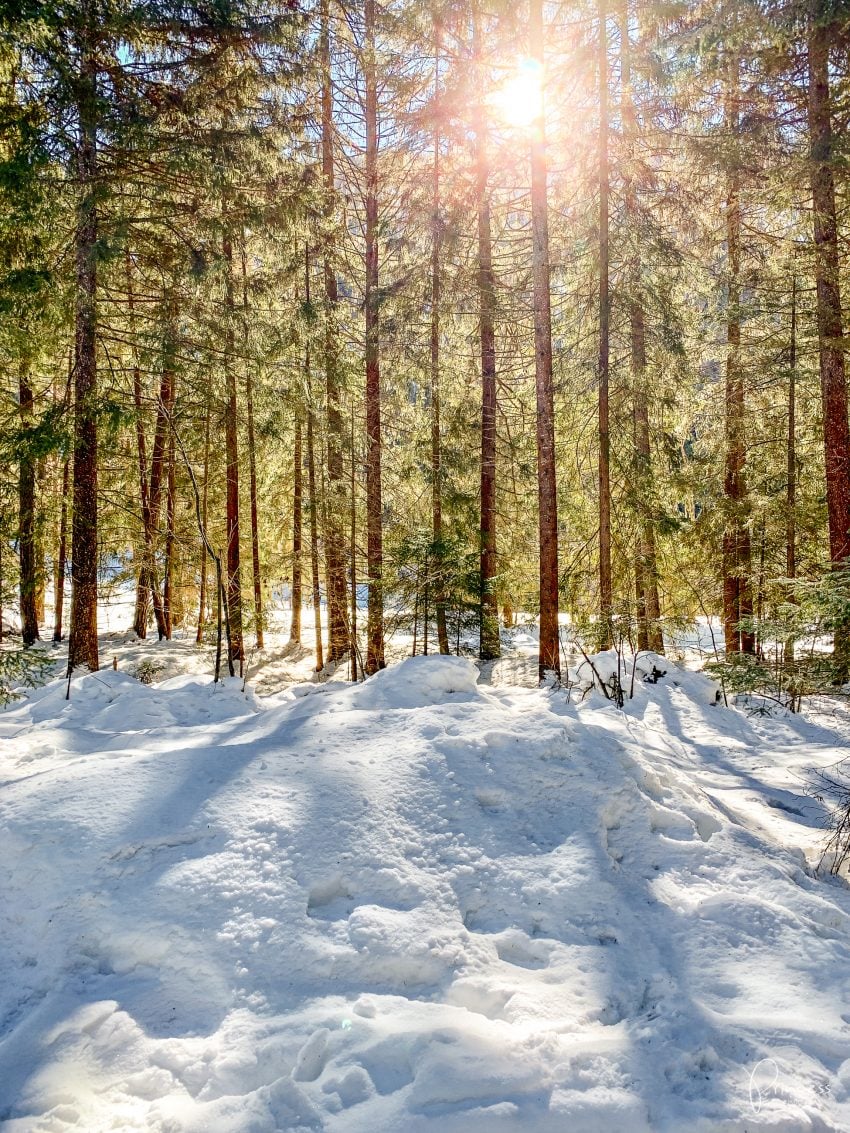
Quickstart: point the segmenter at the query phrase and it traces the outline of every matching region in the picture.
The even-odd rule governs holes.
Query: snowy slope
[[[849,1130],[850,1123],[850,894],[844,882],[812,876],[822,838],[817,805],[800,796],[803,767],[833,762],[845,753],[837,734],[798,720],[751,720],[737,710],[714,706],[710,682],[674,669],[619,711],[595,694],[575,706],[560,692],[480,687],[469,661],[434,657],[408,659],[359,686],[308,685],[260,700],[234,682],[216,689],[199,677],[176,677],[150,689],[112,670],[77,679],[68,705],[58,682],[0,715],[0,890],[0,1123],[5,1131],[137,1130],[259,1133],[307,1129],[352,1133],[603,1131]]]

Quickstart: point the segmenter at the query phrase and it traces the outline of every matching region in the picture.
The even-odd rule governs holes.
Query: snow
[[[0,1122],[4,1131],[154,1130],[160,1133],[268,1133],[309,1129],[340,1133],[472,1133],[837,1131],[850,1129],[850,896],[845,880],[815,874],[823,840],[822,806],[806,794],[807,768],[832,764],[847,752],[841,728],[793,717],[760,717],[716,704],[714,683],[660,658],[639,658],[634,697],[621,712],[586,681],[574,692],[486,684],[466,659],[416,656],[361,683],[297,684],[263,697],[235,678],[216,686],[200,672],[174,673],[151,687],[110,669],[65,683],[59,679],[0,713]],[[596,656],[594,666],[610,674],[611,658]]]

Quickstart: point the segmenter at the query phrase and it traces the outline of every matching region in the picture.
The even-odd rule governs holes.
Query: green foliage
[[[50,654],[35,648],[16,649],[0,648],[0,705],[4,706],[22,695],[21,689],[34,688],[44,684],[51,678],[56,661]]]

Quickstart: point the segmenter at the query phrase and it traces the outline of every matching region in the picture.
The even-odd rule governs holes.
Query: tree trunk
[[[247,255],[243,231],[241,246],[242,299],[243,321],[243,338],[246,356],[246,402],[249,466],[249,498],[252,554],[252,570],[256,627],[256,648],[261,651],[264,647],[262,590],[258,525],[257,486],[253,396],[253,381],[251,369],[251,361],[247,357],[248,331],[248,320]]]
[[[336,662],[346,655],[350,647],[347,613],[346,580],[343,531],[346,509],[343,458],[343,427],[340,406],[340,370],[337,317],[338,297],[334,242],[335,179],[332,70],[331,66],[329,0],[320,0],[321,139],[324,204],[323,262],[325,301],[324,361],[327,414],[326,427],[327,449],[327,490],[325,496],[325,544],[328,615],[328,661]]]
[[[290,634],[290,642],[301,645],[301,610],[303,602],[302,586],[303,492],[303,483],[302,426],[300,409],[296,408],[294,444],[292,539],[292,577],[291,600],[292,604]]]
[[[442,655],[450,652],[447,627],[443,572],[445,566],[442,542],[442,463],[440,409],[440,320],[441,286],[440,262],[442,238],[441,209],[440,115],[441,111],[440,92],[441,31],[439,17],[435,16],[434,25],[435,49],[435,79],[432,182],[431,304],[430,317],[431,446],[432,508],[432,532],[437,564],[435,611],[439,650]]]
[[[175,519],[175,444],[173,428],[168,440],[166,483],[166,521],[162,603],[163,621],[166,640],[171,640],[173,629],[173,582],[175,533],[174,529]]]
[[[727,510],[726,526],[723,538],[723,610],[724,636],[727,656],[738,652],[753,653],[755,646],[754,633],[741,628],[741,621],[752,617],[751,578],[751,543],[747,520],[747,490],[745,476],[745,401],[741,354],[741,320],[740,267],[741,245],[740,173],[737,156],[733,155],[727,178],[726,220],[728,286],[727,295],[727,348],[725,398],[725,463],[724,492]],[[740,93],[739,60],[735,54],[731,61],[728,75],[725,114],[727,130],[733,138],[738,135]]]
[[[797,288],[797,279],[795,273],[792,277],[790,346],[789,352],[788,402],[787,407],[786,473],[787,477],[786,496],[786,575],[789,580],[795,579],[796,575],[796,387],[796,372]]]
[[[314,608],[316,672],[320,672],[324,667],[321,616],[321,596],[319,572],[318,523],[318,504],[316,488],[316,477],[314,443],[314,417],[312,407],[308,405],[307,422],[308,477],[311,548],[312,594]]]
[[[482,382],[481,449],[480,578],[480,635],[479,656],[484,661],[500,656],[500,645],[496,580],[496,432],[497,398],[495,338],[496,297],[492,257],[487,128],[484,98],[484,77],[479,11],[473,10],[473,51],[476,62],[480,89],[477,93],[475,112],[475,163],[479,306],[479,328]]]
[[[620,34],[621,48],[622,119],[628,155],[624,178],[624,202],[634,246],[629,273],[630,294],[629,300],[630,351],[634,456],[633,476],[638,524],[638,545],[635,558],[635,568],[638,632],[637,649],[663,653],[664,648],[660,617],[655,529],[648,500],[653,484],[647,381],[646,331],[640,248],[639,203],[634,171],[638,138],[638,123],[634,105],[632,86],[628,0],[625,0]]]
[[[225,410],[226,484],[227,607],[229,616],[229,654],[232,661],[239,663],[240,673],[244,657],[242,618],[240,553],[239,495],[237,390],[235,368],[235,341],[234,328],[235,310],[233,280],[232,243],[230,232],[226,229],[222,241],[225,277],[225,301],[226,319],[225,346],[225,368],[227,400]]]
[[[531,189],[536,397],[537,419],[537,462],[539,529],[539,599],[540,605],[539,678],[552,671],[560,678],[560,649],[558,615],[558,533],[550,295],[550,267],[544,99],[543,92],[544,50],[543,0],[531,0],[531,54],[539,69],[541,83],[539,108],[532,130],[531,153]]]
[[[151,599],[150,566],[153,554],[152,541],[146,441],[144,428],[143,399],[140,368],[134,342],[133,351],[133,384],[138,471],[141,509],[143,546],[137,578],[133,630],[138,638],[146,639]],[[135,339],[135,299],[132,275],[132,260],[128,250],[125,259],[127,287],[128,310],[131,336]]]
[[[808,52],[809,89],[808,108],[811,160],[811,178],[820,378],[822,403],[830,558],[834,568],[844,565],[850,554],[850,440],[840,286],[838,233],[836,211],[829,61],[829,50],[834,21],[824,0],[811,0]],[[835,634],[835,654],[845,677],[850,667],[850,627],[840,627]]]
[[[359,654],[357,632],[358,627],[357,610],[357,570],[356,547],[356,448],[354,403],[352,399],[350,430],[350,447],[351,455],[350,478],[349,551],[350,571],[350,618],[349,629],[351,644],[351,669],[352,681],[358,680],[358,658]]]
[[[36,463],[29,451],[29,441],[23,436],[19,462],[19,556],[21,632],[23,644],[29,646],[39,639],[39,629],[36,598],[38,567],[36,532]],[[28,363],[24,363],[19,380],[19,403],[22,432],[26,432],[32,425],[34,398],[28,371]]]
[[[97,369],[97,248],[98,228],[97,205],[97,66],[91,39],[94,31],[90,0],[86,0],[84,10],[85,22],[81,38],[78,112],[77,172],[79,187],[75,234],[76,283],[75,316],[74,441],[72,535],[72,588],[68,664],[69,675],[81,663],[94,672],[99,668],[97,626],[98,504]]]
[[[364,47],[365,120],[366,140],[366,272],[364,302],[365,310],[366,412],[367,451],[366,458],[368,602],[366,674],[372,674],[385,666],[384,651],[382,557],[381,411],[379,339],[377,152],[377,77],[375,53],[376,17],[375,0],[365,0]]]
[[[207,390],[204,425],[203,485],[201,503],[201,527],[202,531],[198,617],[196,637],[196,641],[199,645],[203,640],[206,618],[206,612],[208,577],[207,558],[208,554],[206,537],[208,518],[209,460],[210,452],[210,423],[211,411],[209,390]]]
[[[611,555],[611,518],[609,396],[610,312],[609,275],[609,217],[608,92],[608,45],[606,0],[599,0],[599,41],[598,45],[599,103],[598,167],[599,181],[599,292],[598,425],[599,456],[598,462],[599,500],[599,598],[600,642],[601,648],[609,648],[612,642],[613,590]]]
[[[62,486],[61,492],[58,547],[54,581],[54,620],[53,641],[57,643],[63,639],[62,626],[64,607],[64,599],[67,545],[67,518],[68,512],[67,501],[69,485],[70,462],[67,458],[63,463]]]

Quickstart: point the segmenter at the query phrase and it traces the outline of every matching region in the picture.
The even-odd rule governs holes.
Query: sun
[[[542,68],[539,62],[533,59],[523,58],[518,61],[514,71],[491,95],[490,102],[502,121],[509,126],[520,128],[528,128],[542,116],[543,82]]]

